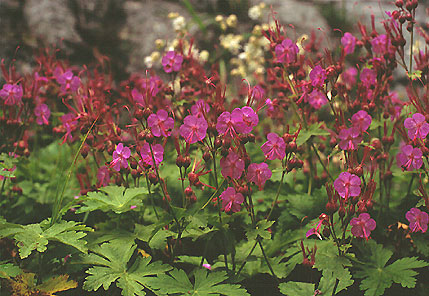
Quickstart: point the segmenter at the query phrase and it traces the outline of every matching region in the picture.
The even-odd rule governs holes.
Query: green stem
[[[257,237],[257,241],[260,247],[265,260],[271,273],[275,278],[277,281],[277,276],[276,276],[270,263],[269,264],[269,260],[265,252],[259,236]]]
[[[238,277],[244,267],[247,262],[248,259],[251,255],[256,247],[256,246],[258,243],[258,241],[255,241],[255,242],[249,253],[241,265],[237,273],[237,277]]]
[[[155,202],[152,194],[150,188],[150,184],[146,173],[145,176],[145,177],[147,185],[149,197],[151,201],[152,206],[156,216],[156,217],[159,222],[159,217],[157,211],[155,207]]]
[[[70,165],[68,173],[63,187],[59,198],[57,198],[53,207],[53,210],[51,222],[51,226],[56,223],[59,217],[62,202],[64,198],[64,196],[65,190],[71,177],[72,172],[74,168],[81,150],[83,147],[87,138],[92,130],[100,115],[94,120],[94,121],[88,131],[85,135],[81,144],[79,148],[74,157],[72,164]]]
[[[271,216],[275,206],[277,203],[278,199],[282,184],[283,184],[284,178],[286,172],[284,169],[282,172],[282,176],[280,182],[280,183],[277,190],[276,195],[274,202],[273,202],[269,213],[266,218],[267,222]]]

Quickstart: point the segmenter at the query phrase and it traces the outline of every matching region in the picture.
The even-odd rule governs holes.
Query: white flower
[[[252,7],[248,10],[248,15],[250,19],[254,20],[258,20],[261,16],[262,13],[261,8],[259,5],[256,5]]]
[[[173,19],[172,23],[175,30],[176,31],[182,31],[186,26],[186,22],[184,17],[182,16],[178,16],[177,18]]]

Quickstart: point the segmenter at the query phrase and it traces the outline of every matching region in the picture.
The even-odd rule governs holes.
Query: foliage
[[[358,267],[360,269],[355,273],[355,277],[363,279],[361,283],[360,288],[365,291],[365,296],[373,295],[375,296],[384,295],[386,289],[390,287],[394,283],[399,284],[403,287],[410,288],[414,288],[416,284],[416,280],[415,276],[419,273],[413,269],[427,267],[429,264],[422,260],[418,260],[417,257],[406,257],[399,259],[388,265],[386,265],[391,258],[393,253],[379,244],[377,244],[373,241],[369,241],[365,246],[362,246],[362,251],[370,254],[362,258],[362,260],[366,260]]]
[[[158,262],[151,263],[151,257],[142,258],[139,255],[128,269],[129,262],[136,248],[136,244],[130,240],[115,240],[110,242],[104,243],[91,249],[91,253],[86,256],[82,259],[82,264],[89,264],[93,266],[86,271],[90,276],[87,276],[83,288],[89,291],[96,291],[102,286],[106,291],[114,281],[121,290],[123,296],[146,295],[144,288],[148,288],[154,274],[158,276],[172,269],[167,265],[162,264]]]

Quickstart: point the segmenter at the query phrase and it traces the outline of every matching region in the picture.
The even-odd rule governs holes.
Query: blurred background
[[[312,0],[266,0],[264,9],[256,9],[261,1],[253,0],[158,0],[154,1],[144,0],[0,0],[0,58],[8,62],[15,58],[21,71],[32,66],[30,62],[36,49],[55,44],[72,63],[77,65],[90,64],[98,57],[105,56],[110,59],[111,67],[117,78],[122,79],[132,72],[142,72],[150,66],[150,56],[156,48],[155,40],[173,40],[177,35],[177,28],[180,24],[177,18],[172,19],[170,14],[174,12],[185,18],[187,25],[187,32],[195,36],[197,47],[210,52],[219,45],[219,35],[224,33],[220,28],[219,15],[226,17],[234,14],[237,18],[237,24],[234,28],[234,34],[250,32],[256,23],[269,23],[272,19],[273,12],[283,25],[293,24],[292,39],[314,30],[319,34],[324,34],[327,40],[341,36],[340,32],[336,30],[356,32],[358,20],[369,25],[371,12],[375,15],[377,28],[381,28],[381,20],[387,17],[386,12],[394,9],[394,1]],[[428,28],[428,0],[420,0],[417,19],[424,27]]]

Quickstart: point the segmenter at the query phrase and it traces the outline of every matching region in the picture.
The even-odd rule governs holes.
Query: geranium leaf
[[[109,186],[101,188],[99,192],[89,192],[85,198],[83,204],[76,212],[79,213],[89,212],[97,210],[100,210],[104,212],[112,211],[119,214],[132,210],[131,206],[139,206],[142,204],[141,200],[141,196],[148,193],[147,188],[143,187],[139,188],[128,188],[116,186]]]

